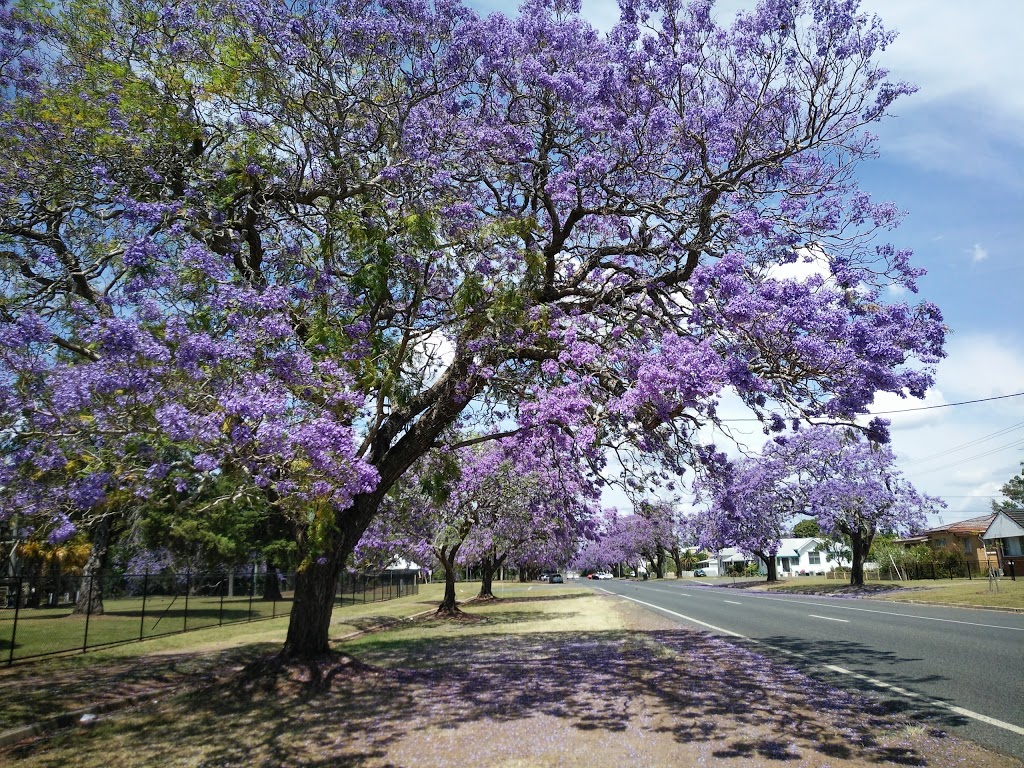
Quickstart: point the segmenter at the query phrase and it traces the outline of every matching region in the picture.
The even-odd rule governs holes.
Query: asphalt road
[[[739,643],[757,642],[765,654],[786,655],[792,665],[832,683],[883,697],[928,724],[962,736],[1009,755],[1024,757],[1024,614],[803,595],[771,595],[761,592],[705,586],[693,582],[608,580],[590,585],[635,601],[684,624],[716,634],[735,637]]]

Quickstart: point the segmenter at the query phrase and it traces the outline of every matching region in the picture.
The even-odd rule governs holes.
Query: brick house
[[[914,536],[899,539],[895,541],[909,549],[923,543],[938,552],[954,550],[963,555],[964,559],[974,570],[983,571],[987,568],[986,546],[983,536],[997,516],[996,514],[988,514],[925,530]]]

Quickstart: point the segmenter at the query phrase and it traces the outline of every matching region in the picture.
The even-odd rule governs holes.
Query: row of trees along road
[[[360,541],[355,552],[362,563],[385,566],[399,556],[422,563],[437,562],[444,570],[446,591],[438,612],[458,613],[455,588],[457,565],[478,566],[481,573],[480,599],[493,598],[493,576],[505,565],[522,572],[539,571],[541,566],[569,562],[584,540],[593,536],[599,489],[583,470],[582,457],[574,445],[563,437],[555,443],[533,431],[530,439],[506,440],[481,443],[450,453],[431,453],[402,479]]]
[[[709,506],[698,518],[702,545],[712,548],[733,546],[752,553],[766,563],[768,581],[777,581],[776,558],[781,541],[798,515],[811,515],[815,528],[827,536],[842,537],[849,545],[852,585],[864,584],[864,564],[877,533],[910,533],[926,526],[926,515],[945,506],[940,500],[920,494],[895,467],[895,457],[889,447],[871,442],[853,430],[818,425],[767,443],[760,456],[747,458],[701,484]]]
[[[876,238],[900,219],[896,205],[873,201],[855,182],[854,171],[876,151],[867,128],[913,87],[888,78],[875,59],[893,35],[846,0],[767,2],[722,27],[703,3],[623,1],[619,23],[605,36],[581,18],[574,0],[527,0],[517,15],[479,15],[453,0],[444,2],[205,0],[190,3],[26,0],[0,6],[0,281],[1,508],[54,542],[83,529],[100,538],[105,520],[130,517],[146,498],[230,506],[235,493],[259,496],[294,537],[299,574],[284,655],[326,653],[335,578],[396,484],[432,450],[450,450],[492,434],[543,432],[567,434],[599,471],[608,448],[632,451],[670,475],[718,464],[718,452],[699,443],[697,428],[715,419],[718,395],[729,388],[773,429],[792,417],[845,421],[864,411],[878,390],[923,395],[942,350],[945,329],[936,306],[883,301],[889,285],[916,288],[909,254]],[[816,273],[806,280],[787,279],[784,266],[798,261]],[[232,494],[208,492],[228,480]]]

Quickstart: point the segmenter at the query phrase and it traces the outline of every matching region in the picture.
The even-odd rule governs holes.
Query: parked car
[[[539,580],[542,582],[546,582],[550,579],[549,574],[544,573],[540,575]]]
[[[612,574],[607,572],[598,572],[593,575],[593,578],[601,580],[610,579],[614,578]]]
[[[693,576],[698,577],[704,577],[706,576],[706,572],[702,569],[698,569],[693,572]]]
[[[557,573],[550,576],[550,583],[556,584],[554,583],[560,584],[564,583],[562,575]]]

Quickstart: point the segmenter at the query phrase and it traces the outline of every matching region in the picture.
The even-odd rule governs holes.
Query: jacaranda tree
[[[701,546],[710,549],[733,547],[752,554],[765,563],[768,583],[777,581],[777,554],[783,537],[796,514],[807,509],[807,500],[789,462],[780,459],[776,443],[769,442],[761,456],[746,458],[711,476],[699,484],[709,506],[698,516]],[[813,461],[815,456],[806,456],[807,461]]]
[[[581,18],[574,0],[528,0],[516,16],[479,16],[453,0],[132,0],[4,1],[0,19],[0,431],[4,431],[3,506],[56,541],[167,493],[186,506],[230,476],[234,494],[259,495],[294,529],[300,565],[285,654],[325,653],[335,579],[391,487],[430,449],[452,447],[450,435],[558,428],[600,466],[606,447],[629,448],[677,472],[704,459],[695,431],[714,416],[718,392],[730,387],[773,429],[798,416],[850,420],[879,390],[923,395],[945,331],[934,305],[884,302],[889,284],[915,289],[909,254],[874,238],[899,220],[895,205],[873,202],[854,182],[855,167],[874,153],[870,127],[911,87],[890,81],[874,60],[892,36],[849,0],[767,0],[722,28],[705,1],[623,0],[620,22],[604,37]],[[802,260],[814,268],[809,279],[788,279],[778,266]]]
[[[852,429],[818,426],[781,439],[770,448],[771,460],[789,469],[788,482],[794,494],[802,496],[805,512],[813,516],[824,534],[847,539],[851,558],[851,584],[864,585],[864,563],[877,533],[902,534],[913,533],[925,527],[928,513],[938,512],[945,504],[941,500],[920,493],[895,466],[895,456],[889,446],[874,443]]]
[[[381,565],[397,556],[436,560],[445,573],[446,590],[439,611],[457,613],[455,583],[458,565],[473,565],[481,570],[480,598],[493,598],[492,585],[494,573],[507,562],[518,565],[539,560],[545,564],[567,562],[591,528],[599,492],[581,463],[581,456],[569,446],[554,446],[540,433],[530,432],[468,447],[442,455],[430,454],[407,474],[388,497],[382,511],[366,531],[355,552],[364,560],[371,557]]]
[[[821,534],[848,542],[852,585],[864,584],[864,563],[877,533],[908,534],[924,527],[927,513],[941,509],[942,501],[919,493],[895,466],[895,457],[890,447],[872,442],[854,429],[819,425],[768,441],[759,456],[747,458],[723,470],[701,485],[710,506],[700,515],[702,543],[712,547],[735,546],[759,556],[767,565],[768,581],[776,581],[775,558],[780,542],[796,515],[811,515]]]

